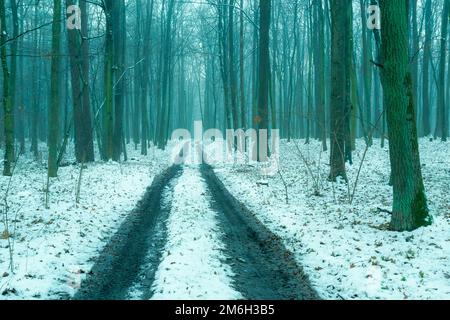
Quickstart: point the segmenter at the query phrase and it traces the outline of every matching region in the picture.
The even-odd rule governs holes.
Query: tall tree
[[[39,68],[39,63],[33,61],[31,78],[32,76],[32,90],[33,94],[32,105],[32,112],[30,121],[31,123],[30,133],[31,135],[31,151],[37,160],[38,154],[38,136],[39,114],[39,94],[37,89],[38,85],[37,76]],[[34,13],[34,24],[38,26],[38,11],[39,13],[38,6],[40,0],[36,0],[35,4]],[[36,31],[33,36],[33,41],[36,45],[36,49],[39,49],[39,38],[41,33],[40,31]]]
[[[420,49],[419,32],[418,21],[417,4],[418,4],[416,0],[409,0],[410,16],[411,24],[410,40],[410,44],[411,74],[413,86],[413,95],[416,107],[416,110],[418,110],[419,103],[418,96],[419,70],[419,57]]]
[[[103,160],[111,160],[113,157],[113,137],[114,101],[113,97],[114,85],[113,68],[114,58],[113,15],[113,2],[116,0],[104,0],[103,3],[104,8],[106,25],[105,40],[104,72],[104,96],[103,119],[103,139],[102,156]]]
[[[363,87],[361,100],[363,101],[363,106],[360,110],[364,112],[361,115],[361,119],[363,122],[362,128],[365,131],[368,127],[370,131],[372,120],[372,103],[371,98],[372,76],[373,74],[371,64],[372,57],[371,54],[370,39],[368,35],[369,31],[365,26],[367,18],[366,17],[366,10],[367,4],[366,0],[360,0],[360,4],[362,28],[362,72],[361,76],[362,76]],[[373,144],[372,138],[365,132],[364,132],[364,136],[367,136],[367,142],[370,146]]]
[[[381,66],[381,73],[384,92],[384,104],[387,110],[390,158],[392,174],[393,194],[393,207],[391,225],[391,230],[402,231],[410,231],[432,222],[428,210],[421,169],[417,136],[413,90],[408,51],[408,7],[406,1],[380,0],[382,21],[381,30],[382,41],[381,52],[382,57]]]
[[[162,72],[161,77],[161,103],[159,111],[159,116],[157,124],[157,144],[160,149],[164,148],[166,144],[168,136],[168,126],[170,118],[171,101],[170,96],[170,86],[171,78],[170,76],[173,69],[171,68],[173,44],[172,45],[173,36],[172,32],[173,28],[173,21],[175,17],[175,0],[168,0],[167,5],[167,11],[164,23],[165,25],[163,35],[163,41],[161,55],[162,60],[161,63]]]
[[[330,164],[331,168],[329,179],[335,181],[338,176],[347,179],[345,164],[347,132],[349,129],[349,117],[351,62],[349,31],[351,1],[349,0],[331,0],[331,9],[332,29],[331,35],[332,39],[331,58],[331,82],[332,80],[330,111],[331,130],[330,134],[331,146]]]
[[[12,23],[13,29],[12,38],[15,39],[11,42],[10,51],[11,56],[10,63],[11,61],[10,76],[10,85],[11,103],[14,114],[15,128],[17,139],[20,135],[20,127],[21,123],[20,118],[21,117],[19,107],[16,102],[17,91],[16,89],[18,77],[18,53],[19,37],[18,39],[19,31],[19,23],[18,8],[18,4],[17,0],[10,0],[11,9],[12,17]]]
[[[125,82],[124,78],[125,66],[126,25],[125,4],[124,0],[115,0],[113,4],[112,14],[114,23],[113,25],[114,51],[113,57],[114,73],[114,85],[115,83],[114,92],[114,122],[113,145],[114,145],[113,156],[113,161],[119,161],[123,151],[123,143],[124,133],[123,129],[124,119],[123,115],[124,111],[125,95]]]
[[[82,73],[82,96],[83,132],[83,162],[93,162],[95,157],[94,156],[93,129],[92,124],[92,119],[90,85],[90,77],[89,32],[88,23],[89,19],[88,12],[88,1],[80,1],[81,23],[81,43],[82,67],[81,65]]]
[[[445,84],[446,63],[448,55],[447,48],[448,26],[449,20],[450,4],[450,0],[445,0],[442,15],[441,27],[440,46],[440,58],[439,69],[438,92],[438,106],[437,121],[436,136],[440,135],[442,141],[447,141],[448,133],[448,116],[446,104],[446,93]]]
[[[241,125],[242,128],[247,128],[246,106],[245,91],[245,68],[244,45],[245,47],[244,39],[245,41],[244,34],[245,29],[244,20],[244,11],[243,0],[240,0],[240,13],[239,18],[240,16],[239,23],[240,27],[239,48],[239,65],[240,73],[239,71],[240,85],[240,103]]]
[[[58,167],[57,161],[58,155],[58,139],[60,127],[59,125],[60,121],[59,117],[60,91],[60,59],[61,35],[62,23],[61,19],[62,11],[62,7],[61,0],[53,0],[53,12],[52,35],[52,42],[51,75],[51,82],[49,111],[48,142],[49,155],[48,158],[48,177],[57,177]]]
[[[4,119],[5,152],[4,161],[3,175],[8,176],[12,175],[11,166],[14,160],[14,119],[11,95],[10,86],[10,74],[7,59],[7,52],[6,43],[8,36],[6,25],[5,4],[4,0],[0,0],[0,33],[1,57],[3,76],[3,99],[2,99]]]
[[[228,21],[228,56],[229,62],[228,64],[229,68],[228,72],[230,76],[228,78],[230,82],[231,106],[233,122],[233,128],[238,130],[239,126],[239,115],[238,110],[237,89],[237,85],[236,70],[235,66],[236,64],[235,57],[234,32],[234,10],[235,0],[229,0]]]
[[[271,9],[271,0],[259,0],[260,20],[259,60],[259,85],[258,104],[256,122],[258,130],[267,130],[269,126],[268,118],[269,110],[269,100],[270,66],[270,49],[269,51],[270,35]],[[260,155],[261,143],[258,138],[258,161],[263,162],[267,160],[267,155],[261,154]]]
[[[314,59],[315,63],[315,81],[316,87],[315,87],[317,111],[318,116],[317,119],[318,136],[322,142],[323,151],[327,151],[327,132],[325,124],[325,52],[325,23],[324,12],[322,4],[322,0],[315,0],[315,18],[316,16],[315,26],[316,34]]]
[[[423,54],[423,61],[422,72],[423,76],[422,81],[422,131],[424,136],[428,136],[431,132],[430,117],[431,112],[430,75],[430,68],[432,56],[432,40],[433,30],[432,7],[432,0],[426,0],[425,5],[425,16],[424,21],[426,21],[425,26],[425,34]]]
[[[82,96],[83,96],[81,83],[82,79],[81,74],[82,70],[81,57],[81,48],[79,32],[74,26],[68,29],[68,45],[70,54],[69,58],[70,62],[71,80],[72,97],[75,138],[75,154],[78,162],[82,162],[84,150],[83,145],[83,127]],[[75,0],[67,0],[67,5],[72,7],[75,3]]]

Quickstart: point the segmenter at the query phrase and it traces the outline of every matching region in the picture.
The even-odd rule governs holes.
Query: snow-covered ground
[[[8,199],[8,214],[10,235],[6,234],[4,224],[0,224],[0,299],[54,299],[71,297],[78,288],[82,279],[95,262],[95,258],[142,196],[154,177],[170,164],[166,153],[151,149],[148,157],[143,157],[130,146],[128,150],[129,161],[125,163],[99,162],[87,164],[82,174],[79,203],[76,203],[76,193],[80,172],[80,165],[72,165],[60,168],[58,179],[51,179],[49,198],[49,209],[45,205],[46,175],[45,164],[30,159],[28,155],[20,158],[12,179]],[[10,178],[0,177],[0,205],[3,222],[5,212],[4,195]],[[14,272],[10,270],[10,246],[11,244]],[[68,150],[67,154],[73,154],[73,150]],[[41,146],[44,153],[45,146]]]
[[[351,202],[355,181],[364,151],[364,143],[359,141],[354,157],[355,164],[347,167],[350,184],[328,182],[328,153],[321,153],[321,143],[281,142],[280,175],[271,177],[263,176],[257,165],[218,165],[215,170],[231,193],[248,207],[261,221],[282,238],[287,248],[293,252],[321,297],[327,299],[450,299],[450,177],[450,143],[432,142],[421,140],[421,151],[424,176],[430,208],[434,221],[432,226],[409,233],[394,233],[386,229],[390,216],[377,208],[391,209],[392,189],[388,186],[389,174],[388,148],[380,149],[378,140],[368,152]],[[20,159],[13,177],[8,198],[9,235],[5,232],[4,223],[0,224],[0,299],[54,299],[71,297],[79,287],[81,281],[95,262],[95,258],[139,200],[156,175],[171,164],[169,154],[178,155],[178,149],[163,152],[152,149],[146,158],[130,147],[128,163],[98,162],[89,165],[83,170],[79,200],[76,204],[76,193],[81,166],[71,165],[60,168],[59,177],[50,181],[49,210],[45,207],[46,166],[25,156]],[[171,210],[167,222],[167,241],[154,283],[155,299],[238,299],[243,297],[232,286],[233,272],[227,263],[215,210],[211,209],[210,196],[195,160],[199,152],[191,151],[192,158],[188,159],[182,176],[173,181]],[[10,178],[0,177],[0,205],[2,221],[5,217],[4,195]],[[220,152],[211,144],[207,149],[210,158]],[[9,268],[12,250],[14,273]]]
[[[350,200],[365,147],[364,141],[359,141],[354,156],[355,165],[348,166],[349,186],[344,183],[331,183],[327,181],[328,167],[328,153],[321,153],[321,145],[317,141],[305,146],[304,141],[287,143],[282,141],[280,156],[281,176],[263,177],[256,166],[238,165],[217,165],[216,172],[233,195],[249,207],[263,223],[282,238],[288,248],[294,253],[321,297],[327,299],[450,299],[450,194],[448,190],[450,183],[450,143],[420,141],[424,176],[430,208],[434,221],[432,226],[412,232],[398,233],[387,231],[386,226],[390,219],[389,214],[379,212],[377,208],[390,209],[392,202],[392,190],[388,185],[390,171],[388,149],[379,147],[379,141],[369,150],[363,165],[352,204]],[[286,185],[290,204],[286,204]]]
[[[231,285],[233,274],[229,265],[225,264],[224,245],[220,239],[221,235],[215,213],[210,206],[210,200],[206,185],[201,176],[200,170],[193,165],[185,168],[174,189],[174,195],[170,216],[167,222],[168,232],[168,240],[163,257],[155,277],[153,299],[158,300],[168,299],[191,300],[205,299],[209,300],[220,299],[242,299],[242,295],[234,290]]]

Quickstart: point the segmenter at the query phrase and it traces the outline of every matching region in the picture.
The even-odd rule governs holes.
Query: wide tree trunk
[[[421,170],[415,116],[415,111],[412,80],[410,70],[408,50],[408,10],[406,1],[381,0],[382,26],[381,71],[384,94],[384,102],[387,112],[389,143],[393,190],[393,207],[391,225],[391,230],[402,231],[409,231],[431,223],[431,219],[428,212],[427,201],[424,188]]]
[[[71,80],[74,125],[75,141],[75,155],[78,162],[83,162],[83,149],[82,140],[83,130],[82,97],[81,74],[81,52],[79,34],[79,30],[75,29],[68,29],[68,48],[71,53],[69,58],[70,62]],[[68,0],[66,5],[71,6],[75,4],[75,0]]]
[[[332,35],[331,64],[331,80],[332,80],[330,109],[331,125],[330,137],[331,149],[330,163],[331,169],[329,179],[334,182],[338,176],[347,179],[345,164],[346,149],[352,146],[346,146],[348,138],[350,112],[349,107],[350,98],[351,55],[348,57],[351,42],[348,35],[349,23],[349,8],[351,5],[351,0],[331,0]]]

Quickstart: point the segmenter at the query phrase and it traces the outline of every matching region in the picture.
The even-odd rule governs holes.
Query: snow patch
[[[156,275],[154,286],[154,295],[153,299],[158,300],[170,299],[181,300],[193,300],[242,299],[241,294],[235,291],[231,285],[233,274],[230,267],[222,262],[225,258],[223,251],[225,247],[221,241],[219,228],[215,213],[210,207],[210,203],[206,185],[197,167],[187,167],[179,179],[174,191],[175,196],[172,203],[171,213],[167,222],[168,226],[168,242]]]

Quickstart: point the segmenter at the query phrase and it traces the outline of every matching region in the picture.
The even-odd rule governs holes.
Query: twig
[[[391,215],[394,213],[388,210],[384,209],[378,207],[377,210],[381,213],[386,213]]]
[[[85,161],[85,157],[83,157],[83,160],[80,167],[79,175],[77,184],[76,195],[76,203],[79,204],[80,196],[81,187],[82,175],[83,170]]]
[[[384,65],[375,61],[372,59],[369,61],[376,66],[382,69],[384,69]]]
[[[9,178],[7,187],[5,191],[4,199],[3,203],[4,205],[3,220],[5,231],[5,235],[7,239],[8,243],[9,255],[9,264],[10,262],[9,268],[12,274],[14,274],[14,263],[13,256],[14,252],[13,250],[14,246],[11,242],[11,235],[9,231],[9,215],[8,217],[9,209],[8,197],[11,187],[12,181],[18,161],[20,157],[20,152],[16,152],[17,156],[13,166],[12,169],[11,174]]]
[[[362,170],[363,165],[370,146],[369,144],[366,144],[365,150],[359,167],[357,175],[355,180],[352,194],[350,198],[350,204],[352,204],[354,200],[359,180],[360,174]],[[385,110],[382,111],[384,112],[381,112],[374,127],[369,133],[369,141],[372,137],[374,132],[374,129],[378,124],[383,117]]]

